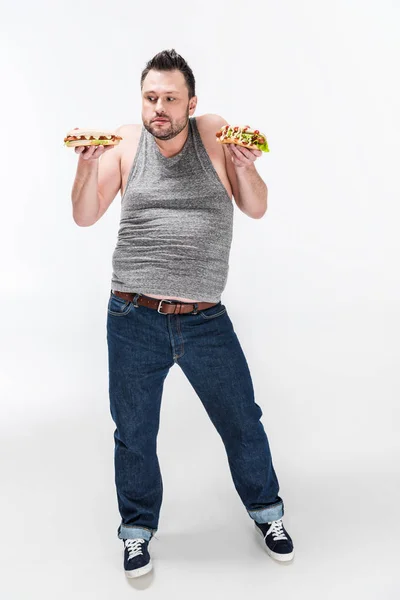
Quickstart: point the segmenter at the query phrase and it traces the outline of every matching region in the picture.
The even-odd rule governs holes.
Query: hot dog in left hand
[[[251,149],[260,150],[264,152],[269,152],[268,144],[265,135],[258,130],[254,130],[247,126],[238,126],[224,125],[220,130],[216,132],[216,141],[223,144],[236,144]]]

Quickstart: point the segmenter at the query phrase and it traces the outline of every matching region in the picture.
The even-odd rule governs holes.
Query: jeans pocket
[[[133,303],[118,296],[111,292],[108,303],[108,307],[107,309],[109,314],[115,316],[123,316],[127,315],[130,311],[133,305]]]
[[[210,308],[199,311],[199,313],[204,319],[208,320],[221,316],[226,313],[226,307],[220,302]]]

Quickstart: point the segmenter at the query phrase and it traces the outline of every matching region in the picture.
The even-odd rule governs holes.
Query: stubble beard
[[[144,121],[143,119],[143,124],[147,131],[156,138],[162,140],[166,141],[171,139],[177,136],[186,126],[188,122],[189,118],[189,105],[188,105],[185,116],[181,119],[177,121],[169,121],[169,124],[165,124],[160,127],[160,126],[155,123],[151,123],[150,121]]]

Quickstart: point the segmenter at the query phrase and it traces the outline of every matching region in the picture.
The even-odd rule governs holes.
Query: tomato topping
[[[259,134],[260,133],[259,130],[255,130],[254,133],[255,134]]]

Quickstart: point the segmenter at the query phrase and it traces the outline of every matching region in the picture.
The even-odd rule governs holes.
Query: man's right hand
[[[108,150],[115,148],[115,145],[91,145],[87,146],[75,146],[75,152],[80,155],[82,159],[87,160],[95,160],[97,159]]]

